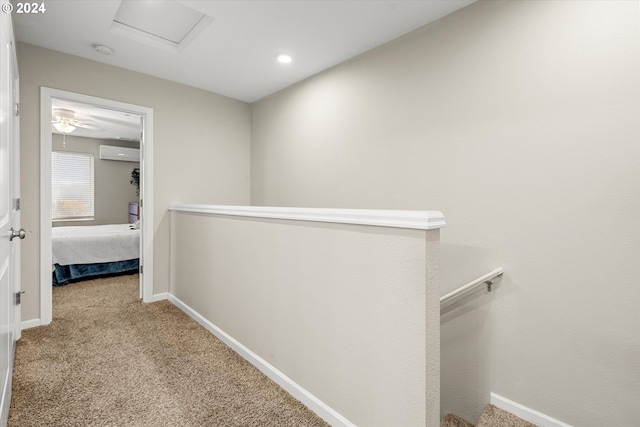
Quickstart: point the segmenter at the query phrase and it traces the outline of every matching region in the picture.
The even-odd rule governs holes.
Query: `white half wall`
[[[429,230],[199,214],[171,211],[171,294],[194,312],[255,355],[249,361],[258,359],[277,370],[274,376],[284,376],[350,423],[363,426],[439,426],[439,310],[438,263],[439,229]]]

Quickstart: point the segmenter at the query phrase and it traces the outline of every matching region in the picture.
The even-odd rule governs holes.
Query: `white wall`
[[[153,108],[154,112],[154,293],[168,292],[169,222],[167,208],[169,201],[184,200],[206,203],[247,204],[249,200],[249,167],[250,107],[245,103],[198,89],[96,62],[25,44],[19,44],[17,49],[20,72],[21,132],[22,225],[28,234],[22,245],[22,289],[27,291],[23,298],[22,319],[27,320],[39,318],[39,271],[33,265],[39,265],[39,136],[40,87],[44,86]]]
[[[640,285],[640,52],[639,5],[634,1],[480,1],[404,38],[304,81],[252,105],[252,204],[263,205],[443,210],[448,226],[443,231],[443,292],[501,265],[507,270],[498,290],[447,311],[442,317],[442,410],[476,420],[491,391],[576,426],[635,425],[640,418],[638,360],[640,352]]]

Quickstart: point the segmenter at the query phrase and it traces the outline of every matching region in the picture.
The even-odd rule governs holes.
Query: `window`
[[[62,152],[52,152],[52,220],[90,219],[94,218],[94,159],[93,154]]]

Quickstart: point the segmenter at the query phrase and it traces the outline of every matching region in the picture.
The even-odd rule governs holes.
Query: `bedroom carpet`
[[[25,330],[17,346],[8,427],[55,426],[323,426],[327,424],[181,311],[167,301],[145,304],[138,300],[138,274],[75,283],[53,289],[53,322],[48,326]]]

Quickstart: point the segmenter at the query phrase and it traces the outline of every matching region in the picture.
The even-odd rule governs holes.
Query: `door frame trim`
[[[142,132],[144,137],[140,147],[142,172],[140,189],[143,200],[143,206],[145,219],[141,223],[142,240],[141,255],[141,263],[144,267],[144,272],[141,276],[140,296],[144,302],[153,302],[153,229],[154,225],[153,206],[153,114],[152,108],[41,86],[40,91],[40,325],[46,325],[52,322],[52,285],[51,220],[52,216],[51,207],[51,162],[52,140],[52,99],[55,98],[84,103],[134,114],[142,116]]]

